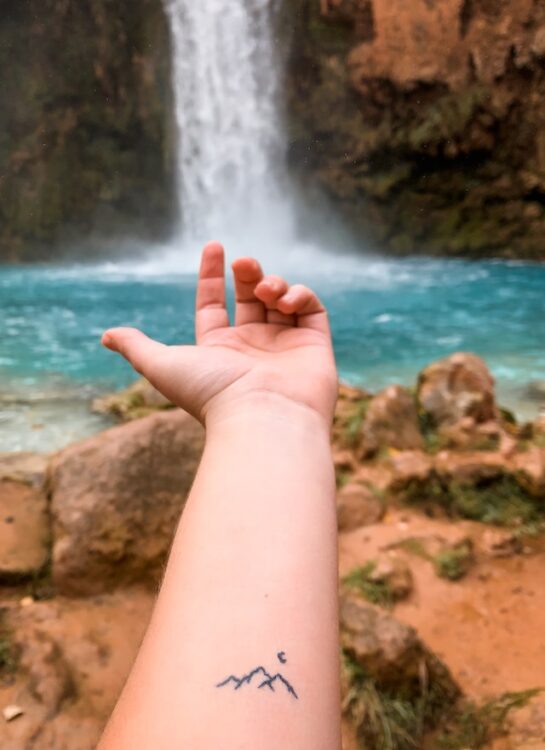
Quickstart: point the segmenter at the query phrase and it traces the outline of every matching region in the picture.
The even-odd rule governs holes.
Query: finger
[[[260,265],[257,260],[247,257],[237,259],[233,262],[232,267],[235,284],[235,297],[236,301],[235,316],[235,325],[239,326],[250,323],[266,322],[266,313],[264,305],[255,295],[255,289],[263,277],[263,273]]]
[[[312,290],[305,286],[301,285],[293,285],[289,289],[278,301],[277,306],[278,310],[287,315],[295,315],[297,318],[297,326],[302,327],[311,328],[325,333],[329,333],[329,326],[327,312],[317,296]]]
[[[102,343],[105,347],[122,355],[133,367],[139,373],[150,379],[157,364],[168,349],[168,347],[148,337],[137,329],[124,327],[109,329],[102,335]]]
[[[225,286],[224,253],[222,245],[217,242],[211,242],[205,246],[202,253],[196,299],[196,335],[197,341],[212,330],[229,326],[229,320],[225,302]]]
[[[278,300],[281,297],[288,291],[289,285],[283,278],[273,275],[267,275],[256,288],[255,293],[258,298],[262,300],[267,309],[267,322],[284,325],[295,325],[295,317],[292,315],[286,315],[280,312],[276,309]]]

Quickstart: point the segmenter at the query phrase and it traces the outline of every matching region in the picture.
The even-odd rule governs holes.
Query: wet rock
[[[356,231],[373,244],[392,254],[420,253],[436,255],[489,256],[543,258],[544,209],[535,195],[544,185],[544,170],[535,164],[540,148],[544,19],[541,6],[529,1],[496,3],[461,0],[415,0],[400,6],[384,0],[303,0],[300,9],[292,14],[293,49],[288,72],[290,162],[303,173],[309,186],[322,186]]]
[[[426,674],[431,681],[441,681],[447,694],[457,695],[458,690],[447,670],[423,645],[414,629],[353,595],[349,595],[342,598],[340,613],[342,646],[349,655],[377,685],[390,689],[413,688]]]
[[[393,385],[388,387],[375,396],[369,403],[360,429],[358,447],[358,455],[363,458],[371,456],[383,449],[409,450],[423,448],[423,439],[419,429],[419,422],[414,398],[408,390],[398,385]]]
[[[476,423],[484,423],[496,420],[498,414],[495,400],[494,381],[484,361],[475,355],[460,352],[429,365],[419,374],[417,396],[420,407],[436,428],[449,427],[458,423],[465,418],[471,418]]]
[[[54,524],[53,579],[59,591],[71,595],[87,595],[108,590],[117,585],[138,580],[156,582],[160,575],[173,537],[177,522],[195,474],[203,444],[203,429],[193,418],[179,410],[155,414],[106,431],[62,451],[53,459],[50,473],[51,503]]]
[[[95,399],[92,405],[93,411],[103,414],[111,414],[125,421],[140,418],[156,411],[173,408],[173,404],[146,380],[142,378],[124,390]]]
[[[0,28],[0,66],[10,65],[11,77],[2,81],[2,100],[11,102],[0,114],[0,131],[6,134],[0,144],[0,162],[2,166],[2,205],[0,211],[0,260],[5,261],[48,259],[77,246],[80,257],[88,258],[91,252],[111,258],[121,238],[155,239],[168,237],[172,224],[172,143],[168,124],[172,109],[169,33],[165,10],[154,0],[122,0],[112,6],[104,0],[77,3],[68,9],[65,3],[51,0],[3,6],[11,21]]]
[[[0,578],[9,581],[39,573],[44,567],[48,559],[50,531],[46,496],[40,488],[23,482],[0,478]]]
[[[368,485],[352,482],[339,489],[337,496],[337,518],[339,531],[343,532],[352,530],[359,527],[374,524],[381,520],[385,511],[384,503],[378,494],[370,489]]]

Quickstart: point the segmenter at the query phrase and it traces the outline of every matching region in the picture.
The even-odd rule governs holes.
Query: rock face
[[[351,595],[343,598],[340,611],[341,637],[344,650],[378,686],[388,689],[413,689],[419,682],[423,674],[427,673],[430,683],[440,683],[446,695],[457,696],[459,691],[447,670],[434,655],[429,652],[419,639],[415,630],[385,612],[374,607],[355,596]]]
[[[53,459],[50,475],[51,505],[54,535],[53,560],[53,578],[58,591],[71,595],[86,595],[104,591],[116,586],[139,580],[154,582],[160,577],[179,517],[196,471],[203,444],[202,427],[186,413],[177,410],[153,415],[107,431],[63,451]]]
[[[4,104],[0,113],[0,260],[24,260],[51,256],[56,245],[78,243],[82,253],[98,252],[99,244],[111,256],[121,235],[145,239],[163,237],[171,225],[171,171],[169,38],[164,12],[160,0],[123,0],[117,3],[99,0],[68,3],[61,0],[6,0],[2,4],[2,22],[0,30],[0,67],[7,72],[0,83],[0,99]]]
[[[545,225],[545,140],[542,132],[545,121],[545,6],[528,0],[516,2],[481,0],[453,0],[392,3],[387,0],[305,0],[297,6],[288,81],[290,122],[290,164],[312,186],[319,185],[359,232],[364,232],[376,245],[393,253],[424,253],[544,258],[545,248],[542,238]]]
[[[46,496],[43,486],[46,464],[46,458],[37,454],[0,454],[0,580],[14,580],[39,573],[48,561],[50,532]]]
[[[47,562],[48,556],[49,526],[47,512],[47,502],[44,492],[22,483],[0,480],[0,580],[24,577],[41,571]]]

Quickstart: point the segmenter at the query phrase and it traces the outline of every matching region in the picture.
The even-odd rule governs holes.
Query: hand
[[[326,311],[315,294],[303,285],[290,285],[279,276],[264,276],[259,263],[253,258],[240,258],[233,263],[236,302],[235,325],[230,326],[225,303],[224,251],[219,243],[210,243],[203,249],[196,298],[196,346],[166,346],[131,328],[114,328],[105,332],[101,341],[106,347],[121,354],[168,399],[206,423],[245,408],[254,409],[260,400],[277,409],[288,403],[314,410],[329,423],[332,418],[337,392],[337,378]]]

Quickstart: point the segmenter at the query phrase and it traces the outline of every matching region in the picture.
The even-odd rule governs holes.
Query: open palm
[[[224,251],[219,243],[210,243],[203,250],[197,290],[196,315],[196,346],[167,346],[150,339],[137,329],[125,328],[110,329],[103,336],[103,345],[120,353],[161,392],[170,400],[203,421],[255,403],[256,397],[272,401],[276,398],[285,399],[316,411],[327,420],[331,419],[336,396],[337,380],[326,311],[314,293],[302,285],[289,286],[285,280],[277,276],[264,276],[259,263],[253,258],[240,258],[233,263],[236,302],[235,325],[230,327],[225,301]]]

